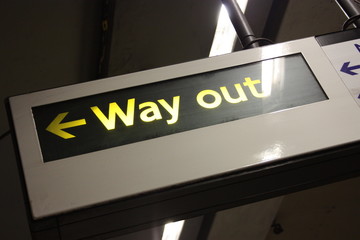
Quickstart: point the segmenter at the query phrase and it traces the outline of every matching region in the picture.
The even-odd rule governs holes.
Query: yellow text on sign
[[[230,103],[235,104],[248,101],[248,97],[244,90],[246,86],[254,98],[263,98],[269,96],[271,92],[267,91],[259,92],[255,86],[262,82],[259,80],[253,80],[249,77],[245,77],[243,83],[237,83],[233,85],[236,93],[235,96],[230,94],[227,86],[220,87],[218,91],[214,90],[206,89],[199,92],[196,97],[196,100],[199,105],[204,108],[211,109],[218,107],[222,103],[223,99]],[[170,118],[165,120],[168,125],[174,124],[179,120],[180,96],[173,96],[172,103],[168,102],[164,99],[160,99],[156,101],[141,102],[138,106],[139,111],[140,109],[139,118],[144,122],[151,122],[163,119],[163,116],[161,112],[167,112]],[[106,115],[97,105],[90,108],[95,115],[107,130],[114,130],[116,127],[116,121],[119,118],[125,126],[134,126],[135,108],[137,103],[135,98],[127,99],[127,104],[125,112],[116,102],[109,103],[108,114]],[[63,130],[66,129],[84,125],[86,125],[86,119],[81,119],[64,123],[63,120],[68,113],[66,112],[58,115],[49,125],[46,130],[64,139],[74,138],[75,136]],[[160,111],[161,107],[163,111]],[[209,100],[209,98],[214,100]]]
[[[236,98],[231,97],[228,90],[226,86],[220,87],[220,89],[221,95],[218,91],[212,90],[204,90],[198,93],[196,99],[198,104],[203,107],[206,108],[210,109],[218,107],[222,102],[223,97],[227,102],[235,104],[238,103],[248,101],[248,99],[245,93],[241,84],[238,83],[233,85],[238,95]],[[244,82],[243,83],[244,86],[249,88],[250,91],[253,96],[257,98],[263,98],[269,96],[269,95],[268,91],[267,93],[263,92],[263,93],[258,92],[255,86],[256,84],[260,84],[262,82],[259,80],[253,80],[249,77],[246,77]],[[211,96],[214,100],[210,102],[203,99],[207,96]]]
[[[157,100],[157,102],[146,102],[139,104],[140,115],[140,119],[145,122],[151,122],[157,120],[159,120],[163,118],[159,109],[159,105],[167,111],[171,117],[166,120],[167,124],[173,124],[178,121],[180,104],[180,96],[173,96],[173,104],[170,104],[163,99]],[[91,109],[107,130],[111,130],[115,129],[116,118],[119,117],[125,126],[130,126],[134,125],[135,105],[135,98],[131,98],[133,99],[128,99],[127,104],[126,113],[121,109],[116,102],[109,103],[109,111],[107,116],[96,106],[91,107]]]
[[[68,139],[76,137],[75,136],[63,130],[66,129],[71,128],[83,125],[86,125],[86,121],[85,119],[81,119],[73,121],[67,122],[63,122],[63,120],[68,114],[68,112],[64,112],[66,113],[62,113],[58,114],[56,118],[50,123],[46,129],[48,131],[64,139]]]

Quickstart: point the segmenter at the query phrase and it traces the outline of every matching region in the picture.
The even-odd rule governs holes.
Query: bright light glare
[[[232,52],[234,45],[236,37],[236,33],[228,15],[226,8],[222,4],[220,11],[218,19],[218,21],[212,45],[209,56],[211,57]],[[245,12],[248,1],[249,0],[237,0],[237,2],[239,6],[243,13]]]
[[[266,96],[270,96],[271,95],[272,87],[276,85],[278,88],[282,88],[281,84],[284,77],[284,59],[280,58],[275,58],[277,59],[273,59],[267,60],[262,62],[262,77],[261,75],[262,83],[262,91]]]
[[[262,91],[266,96],[270,96],[271,94],[272,84],[274,77],[274,59],[270,59],[272,60],[267,60],[262,62]]]
[[[179,221],[166,224],[164,230],[162,238],[162,240],[178,240],[180,236],[184,224],[184,220],[180,221]]]
[[[284,144],[279,142],[280,143],[275,143],[275,144],[271,146],[266,150],[262,153],[262,161],[264,161],[264,162],[280,158],[284,155]]]

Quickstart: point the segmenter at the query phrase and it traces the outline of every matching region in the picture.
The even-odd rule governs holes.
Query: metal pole
[[[339,6],[343,11],[348,18],[358,15],[360,15],[360,0],[336,0]],[[353,23],[357,26],[355,27],[360,27],[360,20],[358,20]]]
[[[227,10],[232,23],[236,31],[241,43],[244,47],[246,46],[249,48],[259,47],[259,43],[253,42],[256,38],[246,18],[236,1],[237,0],[222,0],[222,2],[226,8]]]

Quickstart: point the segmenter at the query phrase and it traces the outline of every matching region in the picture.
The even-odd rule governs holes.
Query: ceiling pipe
[[[239,38],[241,43],[244,48],[252,48],[259,47],[259,45],[256,40],[257,38],[255,37],[253,32],[246,18],[236,1],[237,0],[221,0],[223,4],[226,8],[229,16],[236,32]]]
[[[354,17],[360,15],[360,0],[336,0],[336,1],[339,6],[343,11],[348,18]],[[354,21],[354,24],[357,26],[355,27],[360,27],[360,20],[356,20],[358,21]]]

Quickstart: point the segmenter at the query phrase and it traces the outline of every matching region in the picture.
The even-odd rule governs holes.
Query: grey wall
[[[3,101],[10,96],[78,82],[93,79],[97,70],[97,62],[99,29],[101,1],[76,0],[72,1],[54,0],[50,1],[44,0],[28,1],[8,0],[0,2],[0,27],[1,31],[0,44],[0,51],[1,55],[0,62],[0,79],[1,83],[0,92],[0,97]],[[11,137],[7,136],[0,141],[1,164],[0,169],[0,188],[2,192],[0,200],[0,239],[9,239],[20,240],[31,239],[27,225],[23,201]],[[0,135],[9,129],[7,117],[4,104],[0,104]]]
[[[191,0],[172,1],[164,0],[139,0],[137,1],[116,1],[114,21],[114,27],[111,48],[109,72],[111,76],[116,75],[159,67],[208,57],[210,50],[216,26],[218,13],[220,6],[220,0],[195,1]]]
[[[346,19],[345,15],[334,0],[289,0],[288,6],[280,26],[276,39],[273,39],[277,42],[283,42],[301,38],[333,32],[340,31],[343,23]]]

